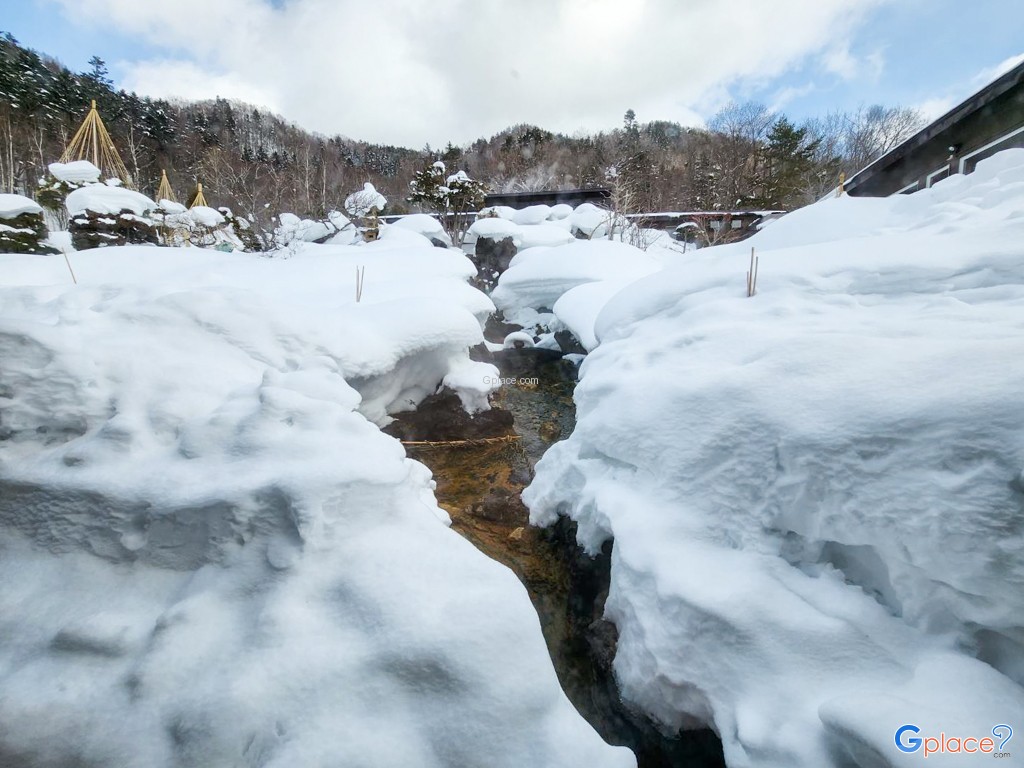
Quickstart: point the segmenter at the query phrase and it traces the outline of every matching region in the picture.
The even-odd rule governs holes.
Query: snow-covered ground
[[[69,254],[79,285],[73,285],[64,257],[0,255],[0,683],[0,766],[185,766],[633,766],[629,751],[606,746],[574,710],[558,686],[529,598],[516,578],[446,527],[447,515],[435,504],[430,473],[377,427],[448,380],[470,408],[481,407],[497,371],[466,356],[493,305],[464,281],[476,270],[460,253],[433,247],[415,232],[362,247],[300,245],[288,260],[184,248],[121,247]],[[355,303],[356,266],[366,268],[361,302]]]
[[[615,668],[624,696],[670,729],[710,722],[721,736],[730,768],[811,768],[903,765],[922,756],[898,752],[894,734],[904,723],[918,726],[922,736],[990,737],[996,724],[1024,725],[1024,253],[1024,150],[1011,150],[982,163],[971,177],[955,176],[924,192],[885,199],[830,199],[787,216],[746,242],[688,253],[656,272],[613,275],[626,287],[603,286],[605,273],[580,269],[567,248],[521,254],[493,295],[500,308],[553,307],[590,348],[576,392],[579,424],[570,438],[548,450],[525,497],[536,524],[550,524],[561,513],[579,521],[579,541],[591,551],[614,537],[608,616],[620,629]],[[760,255],[757,294],[746,298],[750,246]],[[980,756],[931,754],[929,765],[964,765]]]

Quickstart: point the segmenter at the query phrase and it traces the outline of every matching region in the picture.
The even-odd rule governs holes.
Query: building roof
[[[1010,91],[1024,87],[1024,61],[998,78],[982,88],[894,148],[863,168],[846,181],[845,190],[853,195],[858,186],[883,173],[893,165],[903,160],[969,116],[983,109],[996,99]]]
[[[515,208],[520,208],[532,205],[545,204],[552,205],[561,203],[574,204],[606,200],[611,198],[611,190],[604,188],[590,188],[586,189],[552,190],[512,193],[498,193],[485,195],[485,207],[504,205]]]

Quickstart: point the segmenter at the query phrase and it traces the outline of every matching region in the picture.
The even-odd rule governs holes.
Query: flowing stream
[[[608,587],[611,544],[600,557],[589,558],[575,545],[575,524],[563,520],[551,529],[532,528],[519,494],[532,478],[533,467],[552,442],[568,437],[576,423],[573,396],[576,368],[557,354],[538,350],[510,350],[495,356],[503,377],[517,379],[497,393],[494,405],[512,414],[512,425],[519,439],[503,442],[408,447],[410,455],[430,467],[435,477],[437,498],[453,519],[453,528],[489,556],[510,567],[525,585],[539,615],[547,646],[562,686],[575,707],[609,743],[628,746],[637,754],[639,768],[724,766],[720,741],[711,730],[689,731],[672,736],[664,734],[644,716],[630,711],[620,700],[611,667],[616,641],[615,627],[601,618]]]

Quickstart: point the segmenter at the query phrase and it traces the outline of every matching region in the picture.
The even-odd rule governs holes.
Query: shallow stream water
[[[409,455],[427,465],[435,475],[438,501],[452,516],[453,528],[489,556],[511,568],[526,587],[535,606],[556,672],[570,701],[608,743],[629,746],[637,756],[639,768],[724,766],[719,739],[709,730],[691,731],[672,736],[662,733],[646,717],[629,711],[620,701],[611,668],[616,638],[615,627],[601,618],[609,581],[610,545],[599,558],[587,557],[575,544],[575,525],[563,520],[549,530],[531,527],[520,494],[532,478],[534,465],[553,442],[570,436],[575,423],[573,396],[576,368],[564,359],[549,359],[524,370],[522,356],[499,357],[496,361],[504,378],[516,379],[496,393],[494,405],[512,412],[516,441],[446,446],[409,446]]]

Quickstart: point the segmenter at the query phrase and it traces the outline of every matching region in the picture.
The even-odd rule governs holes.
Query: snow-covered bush
[[[461,247],[465,234],[484,198],[486,190],[483,183],[472,179],[462,170],[447,176],[444,162],[437,161],[415,174],[410,184],[409,202],[419,204],[439,214],[442,224],[455,246]]]

